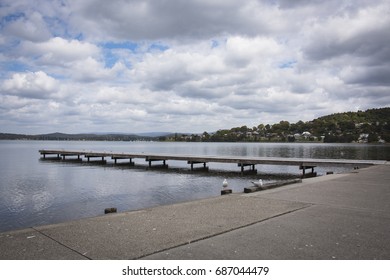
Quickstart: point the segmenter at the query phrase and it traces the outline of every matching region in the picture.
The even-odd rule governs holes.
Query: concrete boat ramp
[[[207,199],[128,212],[112,214],[52,225],[40,226],[16,231],[0,233],[0,259],[110,259],[209,259],[318,259],[390,259],[390,164],[384,164],[356,170],[352,173],[327,175],[303,180],[299,183],[278,188],[249,194],[233,194]]]

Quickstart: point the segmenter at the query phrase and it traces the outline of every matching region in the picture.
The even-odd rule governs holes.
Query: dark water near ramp
[[[300,176],[301,171],[295,166],[256,166],[259,174],[240,176],[240,169],[234,164],[209,164],[210,172],[191,172],[185,162],[168,161],[169,168],[147,170],[147,162],[140,159],[135,161],[135,166],[122,165],[118,166],[109,161],[105,165],[85,162],[49,160],[41,160],[38,149],[57,149],[116,152],[133,152],[232,156],[250,156],[269,157],[371,159],[389,160],[390,156],[390,146],[384,145],[338,144],[238,143],[172,143],[150,142],[119,142],[39,141],[0,141],[0,232],[27,227],[73,220],[81,218],[103,215],[106,207],[117,207],[119,212],[215,196],[219,196],[223,179],[227,178],[230,186],[234,192],[242,192],[244,188],[251,185],[250,181],[261,179],[267,182]],[[345,172],[349,169],[329,167],[315,170],[321,175],[328,171]]]

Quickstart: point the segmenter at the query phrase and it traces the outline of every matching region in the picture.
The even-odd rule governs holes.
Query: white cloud
[[[87,42],[83,42],[76,40],[67,40],[59,37],[55,37],[43,42],[38,43],[26,41],[22,43],[20,53],[25,56],[34,57],[40,64],[49,65],[58,65],[65,66],[71,63],[76,62],[82,59],[86,59],[89,57],[93,57],[98,56],[100,52],[98,47],[93,44]]]
[[[92,58],[88,57],[89,58],[75,62],[71,66],[71,72],[70,74],[72,79],[76,81],[86,82],[90,82],[94,81],[107,79],[111,77],[115,79],[115,74],[116,70],[120,71],[121,67],[117,64],[114,69],[109,69],[105,68],[103,64]]]
[[[388,4],[374,5],[360,10],[352,14],[345,13],[341,15],[329,18],[326,22],[319,22],[309,28],[310,37],[304,50],[308,57],[315,60],[328,59],[344,55],[358,58],[365,57],[371,60],[377,60],[377,56],[388,59],[390,54],[389,48],[387,47],[390,42],[389,36],[383,36],[390,27],[390,20],[389,13],[390,5]]]
[[[13,75],[11,79],[5,80],[2,85],[2,90],[8,94],[15,95],[20,97],[41,99],[45,99],[49,98],[52,93],[56,90],[58,85],[55,79],[49,76],[45,73],[41,71],[36,72],[24,73],[17,73]]]
[[[281,21],[273,19],[273,14],[264,10],[276,11],[276,8],[267,6],[258,1],[252,0],[243,2],[231,1],[208,1],[198,0],[188,1],[184,0],[168,1],[137,0],[129,1],[113,1],[110,6],[103,0],[91,1],[72,1],[71,5],[74,12],[72,16],[72,25],[74,29],[82,24],[85,36],[97,40],[148,40],[185,38],[191,40],[230,34],[247,34],[252,35],[269,31],[275,28],[274,24]]]
[[[20,56],[19,60],[34,64],[34,68],[39,68],[51,72],[64,78],[80,82],[94,82],[100,80],[109,79],[113,80],[121,73],[127,70],[121,62],[116,63],[110,68],[106,67],[102,50],[94,44],[77,40],[69,40],[59,37],[55,37],[43,42],[34,42],[26,41],[22,43],[18,51]]]
[[[270,79],[280,70],[275,60],[283,59],[283,47],[273,40],[266,38],[245,38],[236,36],[228,39],[222,44],[216,47],[205,48],[202,43],[199,48],[197,44],[185,49],[173,49],[157,54],[148,54],[142,62],[134,65],[132,73],[135,80],[146,88],[158,91],[171,91],[180,96],[186,97],[212,99],[219,98],[232,94],[247,95],[251,90],[253,94],[257,87],[271,83]]]
[[[241,68],[246,66],[250,63],[259,63],[266,64],[269,60],[276,61],[275,56],[279,55],[281,47],[271,38],[262,37],[248,38],[241,37],[235,36],[227,39],[226,44],[226,60],[228,63],[232,63],[234,67]]]
[[[124,1],[116,0],[109,4],[102,0],[68,1],[50,1],[4,0],[5,5],[1,6],[0,64],[1,106],[2,127],[15,127],[21,131],[63,130],[78,132],[83,130],[136,131],[164,130],[185,131],[212,131],[225,127],[278,122],[283,119],[288,121],[307,120],[330,113],[377,107],[390,106],[388,94],[390,69],[390,38],[387,34],[390,29],[389,2],[384,0],[329,1],[235,0],[222,1],[188,0],[165,1],[139,0]]]
[[[8,24],[5,28],[4,32],[9,36],[16,37],[20,39],[25,40],[36,42],[44,41],[49,39],[51,35],[41,14],[36,12],[33,12],[28,19],[21,17],[16,19]]]

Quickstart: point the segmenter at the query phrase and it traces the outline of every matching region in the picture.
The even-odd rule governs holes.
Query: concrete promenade
[[[182,259],[346,259],[390,259],[390,164],[385,164],[357,170],[347,174],[336,174],[302,180],[303,182],[274,189],[248,194],[236,194],[136,211],[108,215],[52,225],[35,227],[17,231],[0,233],[0,259]]]

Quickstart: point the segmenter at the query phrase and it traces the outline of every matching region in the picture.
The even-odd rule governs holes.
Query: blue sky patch
[[[290,61],[286,61],[279,64],[279,68],[283,69],[288,68],[294,68],[294,67],[297,63],[297,61],[295,60],[288,60]]]
[[[120,43],[114,42],[107,42],[99,44],[99,45],[105,49],[127,49],[133,52],[135,52],[139,49],[139,45],[138,43],[126,41],[127,42],[118,42]]]
[[[164,51],[168,49],[169,49],[169,47],[163,44],[159,43],[152,43],[149,48],[148,50],[153,51],[153,50]]]
[[[21,63],[17,61],[6,61],[2,63],[1,64],[1,72],[4,73],[7,73],[7,74],[8,77],[10,73],[9,73],[6,72],[11,72],[11,73],[18,72],[24,72],[29,71],[31,70],[29,66],[23,63]],[[4,75],[2,74],[1,76],[3,77]]]
[[[15,13],[7,15],[3,17],[2,17],[1,21],[1,25],[3,26],[10,22],[13,22],[21,18],[25,18],[25,13],[21,12],[17,13]]]

